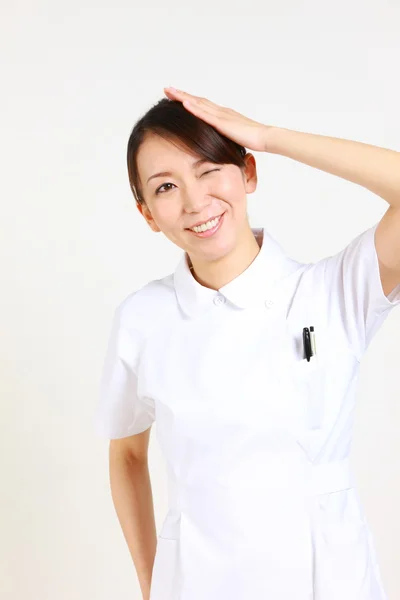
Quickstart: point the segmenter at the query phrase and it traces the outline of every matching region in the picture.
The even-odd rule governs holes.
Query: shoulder
[[[115,318],[119,321],[119,325],[126,330],[130,331],[141,332],[144,336],[155,328],[160,322],[165,320],[170,312],[176,307],[176,297],[173,282],[173,273],[162,278],[150,281],[140,288],[132,292],[119,303],[115,310]]]
[[[334,250],[334,252],[321,258],[314,262],[310,262],[306,264],[302,264],[298,272],[301,276],[303,281],[315,283],[332,284],[335,276],[342,284],[347,281],[352,283],[355,273],[360,274],[362,269],[369,273],[374,266],[374,259],[376,255],[374,243],[374,233],[376,226],[375,225],[358,234],[347,242]]]

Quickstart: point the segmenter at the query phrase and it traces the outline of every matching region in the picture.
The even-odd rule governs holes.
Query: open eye
[[[161,188],[165,187],[163,186],[171,185],[175,185],[169,182],[164,184],[163,184],[156,189],[155,194],[158,195],[160,193],[166,193],[164,192],[160,192]],[[166,191],[168,191],[167,189]]]

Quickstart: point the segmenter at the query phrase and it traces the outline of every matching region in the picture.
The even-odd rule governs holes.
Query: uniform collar
[[[260,251],[249,267],[230,282],[218,290],[213,290],[202,285],[193,277],[188,264],[186,251],[184,252],[173,274],[174,285],[178,301],[183,311],[191,318],[199,315],[212,307],[214,298],[222,295],[238,308],[246,308],[263,303],[271,292],[274,284],[279,280],[296,271],[302,264],[287,256],[280,244],[263,228],[253,228],[252,231],[260,246]]]

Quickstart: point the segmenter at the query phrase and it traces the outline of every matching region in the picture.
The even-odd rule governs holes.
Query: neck
[[[262,231],[257,229],[256,236],[250,228],[243,238],[229,253],[218,259],[213,261],[202,261],[195,258],[190,258],[187,254],[187,262],[194,278],[203,286],[211,289],[218,290],[241,274],[253,262],[260,250],[262,242]]]

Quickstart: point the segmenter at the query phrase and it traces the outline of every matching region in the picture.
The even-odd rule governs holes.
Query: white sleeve
[[[149,398],[139,397],[138,392],[138,381],[136,371],[139,355],[140,335],[124,326],[121,307],[118,307],[115,311],[102,371],[100,385],[100,390],[95,420],[96,431],[100,436],[114,439],[126,437],[146,430],[155,421],[154,404]]]
[[[375,233],[378,223],[353,239],[346,247],[336,254],[325,259],[325,265],[324,280],[329,302],[328,310],[330,315],[339,305],[339,314],[350,345],[359,361],[368,347],[374,336],[392,309],[400,303],[400,284],[386,297],[380,280],[379,265],[375,242]]]

